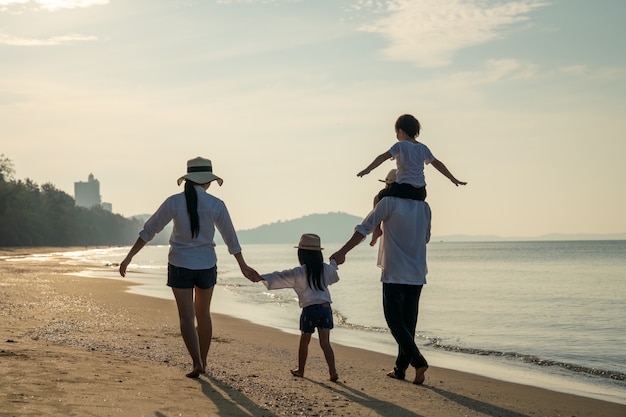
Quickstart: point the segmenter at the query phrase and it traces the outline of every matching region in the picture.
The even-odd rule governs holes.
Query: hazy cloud
[[[368,1],[364,0],[357,3],[360,8],[370,10],[381,17],[373,23],[361,26],[362,31],[382,34],[390,44],[381,51],[387,59],[411,62],[420,67],[438,67],[448,65],[457,51],[464,48],[485,43],[503,36],[503,32],[511,25],[529,19],[528,14],[534,10],[548,5],[546,1],[532,0],[524,0],[504,2],[493,4],[480,0],[408,0]]]
[[[51,11],[63,9],[86,8],[91,6],[108,4],[110,0],[0,0],[0,11],[6,12],[7,11],[11,11],[11,7],[19,6],[23,9],[41,9]]]
[[[97,41],[97,37],[77,34],[70,34],[51,37],[46,39],[22,38],[8,35],[0,33],[0,44],[16,46],[50,46],[70,44],[81,42]]]

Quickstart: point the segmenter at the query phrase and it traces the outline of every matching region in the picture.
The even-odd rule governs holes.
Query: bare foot
[[[290,371],[293,376],[302,378],[303,376],[303,371],[302,373],[299,369],[295,369]]]
[[[334,373],[335,374],[331,374],[330,379],[331,382],[335,382],[339,379],[338,374]]]
[[[198,378],[200,374],[205,373],[204,369],[194,369],[193,371],[187,374],[186,373],[186,377],[191,378]]]
[[[403,378],[402,376],[397,374],[395,370],[393,370],[389,372],[388,371],[387,376],[393,379],[404,380],[404,376]]]
[[[413,384],[420,385],[424,383],[425,379],[425,373],[428,368],[428,366],[423,366],[425,367],[417,368],[416,371],[416,375]]]

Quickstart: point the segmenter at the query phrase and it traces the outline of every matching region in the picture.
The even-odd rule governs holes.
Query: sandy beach
[[[0,260],[0,382],[0,416],[269,416],[402,416],[425,417],[470,416],[535,417],[539,416],[626,417],[626,405],[618,404],[505,382],[447,369],[430,367],[423,387],[384,377],[393,365],[394,357],[334,344],[339,378],[337,383],[330,382],[322,352],[316,342],[311,345],[305,378],[295,378],[288,371],[296,365],[298,336],[223,315],[213,314],[214,331],[207,374],[195,380],[183,376],[190,368],[190,360],[180,337],[175,303],[170,301],[125,293],[126,285],[123,281],[94,279],[69,275],[81,268],[60,263]],[[0,256],[17,256],[47,249],[0,249]]]

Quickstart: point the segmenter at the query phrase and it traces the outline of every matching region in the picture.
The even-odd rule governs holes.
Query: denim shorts
[[[303,308],[300,318],[300,332],[308,334],[313,334],[316,328],[321,329],[332,329],[333,325],[332,310],[329,303],[322,304],[316,304],[307,306]]]
[[[197,287],[203,289],[211,288],[216,285],[217,273],[217,265],[209,269],[197,270],[193,270],[168,264],[168,275],[167,286],[174,288],[185,289]]]

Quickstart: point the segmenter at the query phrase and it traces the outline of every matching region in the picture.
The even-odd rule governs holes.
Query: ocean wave
[[[333,309],[333,315],[335,319],[337,325],[345,328],[370,332],[386,333],[390,331],[386,328],[371,326],[361,325],[348,322],[347,317],[343,316],[339,311]]]
[[[604,378],[621,381],[626,380],[626,374],[621,372],[587,367],[569,363],[541,358],[536,356],[514,352],[504,352],[500,351],[456,346],[444,344],[437,338],[429,338],[430,342],[426,346],[451,352],[485,356],[502,357],[521,361],[530,364],[545,367],[558,367],[573,372],[587,374]]]

